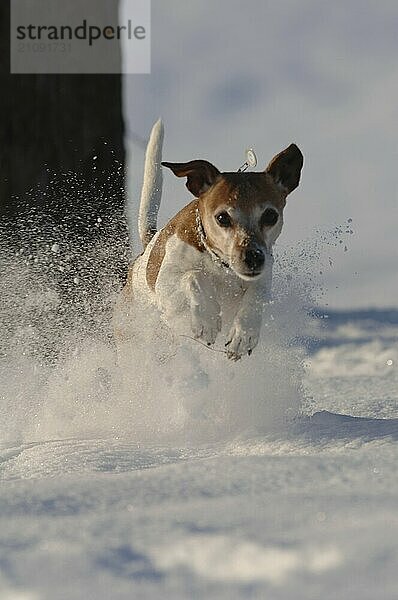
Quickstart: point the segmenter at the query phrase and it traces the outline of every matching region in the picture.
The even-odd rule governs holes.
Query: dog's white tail
[[[139,235],[142,243],[145,249],[157,230],[157,217],[161,200],[163,179],[161,164],[163,139],[164,135],[164,128],[161,118],[154,125],[152,129],[146,151],[144,173],[138,220],[138,225]]]

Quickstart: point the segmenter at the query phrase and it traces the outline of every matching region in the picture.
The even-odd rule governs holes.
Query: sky
[[[245,148],[254,147],[259,159],[257,170],[262,169],[274,155],[292,142],[297,143],[306,157],[300,187],[288,198],[284,229],[277,243],[278,249],[296,247],[311,239],[316,247],[323,235],[339,226],[346,230],[348,218],[353,235],[344,235],[337,249],[325,244],[321,251],[322,263],[332,258],[332,266],[320,265],[325,291],[322,302],[332,307],[376,307],[397,306],[398,289],[396,232],[398,224],[397,195],[398,167],[398,6],[395,0],[359,0],[328,2],[317,0],[286,0],[282,2],[258,0],[188,0],[152,0],[152,66],[150,75],[130,75],[124,77],[124,110],[128,134],[129,160],[129,192],[138,204],[144,156],[139,140],[147,138],[153,122],[161,115],[165,125],[164,160],[182,162],[201,157],[210,160],[221,170],[235,170],[243,163]],[[159,221],[160,226],[191,198],[182,183],[167,172]]]

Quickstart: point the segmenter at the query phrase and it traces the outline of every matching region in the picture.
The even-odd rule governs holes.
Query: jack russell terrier
[[[214,343],[219,333],[227,326],[225,344],[227,356],[235,361],[252,353],[258,342],[264,308],[270,300],[273,262],[272,248],[282,229],[286,197],[298,186],[303,162],[303,155],[296,145],[292,144],[274,157],[263,172],[221,172],[207,160],[194,160],[184,163],[161,162],[163,126],[160,120],[153,127],[147,149],[138,224],[139,232],[145,251],[130,266],[127,282],[119,297],[116,310],[115,332],[119,342],[128,340],[128,321],[134,311],[134,303],[138,300],[158,311],[170,330],[178,330],[177,323],[181,326],[180,331],[210,346]],[[162,165],[170,169],[178,177],[186,177],[186,186],[195,198],[171,219],[162,230],[157,231],[157,220],[162,188]]]

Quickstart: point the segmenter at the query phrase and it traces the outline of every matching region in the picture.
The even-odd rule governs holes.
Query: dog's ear
[[[300,150],[296,144],[292,144],[275,156],[266,167],[265,172],[270,175],[275,183],[283,188],[287,194],[291,193],[299,184],[302,166],[303,166],[303,156]]]
[[[186,186],[193,195],[198,197],[213,185],[221,173],[219,171],[213,164],[205,160],[194,160],[186,163],[178,163],[162,162],[161,164],[166,167],[170,168],[177,177],[187,177]]]

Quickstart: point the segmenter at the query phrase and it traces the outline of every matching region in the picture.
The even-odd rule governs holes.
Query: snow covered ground
[[[64,337],[65,356],[53,366],[37,358],[37,347],[26,342],[43,328],[53,308],[59,308],[57,295],[39,285],[17,299],[9,291],[5,305],[19,311],[21,301],[30,317],[24,321],[22,310],[7,346],[3,335],[1,388],[2,408],[0,463],[0,598],[4,600],[141,599],[226,598],[392,600],[398,597],[397,557],[398,543],[398,371],[398,310],[325,312],[309,317],[299,293],[292,300],[288,284],[280,293],[265,326],[263,342],[250,359],[231,365],[222,354],[198,347],[189,341],[159,364],[138,349],[139,364],[128,375],[127,390],[114,363],[113,348],[105,341],[85,339],[77,350],[73,337]],[[43,316],[32,325],[32,311],[36,314]]]

